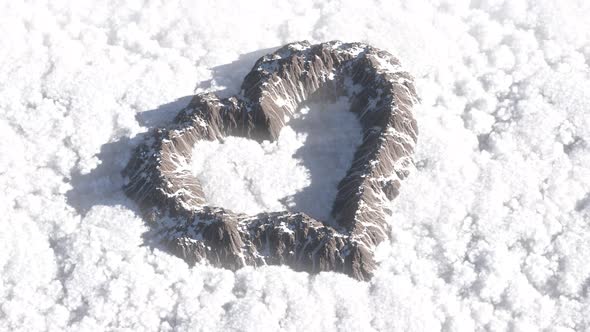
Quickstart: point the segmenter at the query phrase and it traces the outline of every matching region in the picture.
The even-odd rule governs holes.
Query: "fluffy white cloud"
[[[0,180],[2,218],[0,222],[0,330],[226,330],[486,330],[590,330],[590,269],[587,262],[590,257],[590,45],[589,4],[583,1],[555,4],[550,1],[278,1],[242,2],[212,1],[97,1],[3,2],[0,6]],[[190,269],[181,260],[145,245],[142,235],[148,230],[122,192],[120,172],[141,132],[168,121],[194,91],[222,90],[225,95],[237,92],[243,76],[266,50],[299,39],[363,41],[393,52],[415,76],[422,103],[416,110],[420,128],[417,167],[393,204],[392,241],[379,247],[380,267],[371,283],[361,283],[331,272],[313,276],[280,267],[246,268],[235,273],[203,266]]]

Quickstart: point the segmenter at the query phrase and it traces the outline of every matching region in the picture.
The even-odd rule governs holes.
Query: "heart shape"
[[[209,205],[223,207],[232,211],[253,215],[261,212],[284,211],[304,212],[318,220],[331,223],[331,208],[336,196],[338,184],[350,166],[356,150],[362,139],[362,129],[356,115],[349,111],[350,105],[347,97],[341,97],[333,103],[311,103],[301,108],[280,132],[278,138],[274,142],[266,141],[261,144],[257,141],[241,137],[229,136],[220,141],[199,141],[194,145],[191,163],[193,173],[199,180]]]
[[[146,219],[152,222],[163,242],[176,254],[191,264],[204,260],[214,265],[234,269],[249,265],[285,264],[295,269],[312,272],[327,271],[340,271],[360,280],[369,280],[375,267],[373,256],[374,248],[389,235],[390,228],[386,220],[388,202],[397,196],[401,180],[406,178],[413,163],[412,156],[417,138],[417,125],[411,110],[417,99],[412,77],[401,69],[399,61],[389,53],[361,43],[344,43],[336,41],[313,45],[305,41],[289,44],[258,60],[251,71],[245,78],[239,95],[222,99],[211,93],[196,95],[187,107],[178,114],[171,128],[157,129],[138,147],[123,173],[126,178],[125,193],[138,203]],[[249,216],[217,207],[208,206],[200,183],[187,166],[191,159],[193,147],[198,140],[221,140],[228,135],[250,138],[259,142],[276,140],[281,129],[306,102],[332,100],[346,95],[350,101],[350,111],[357,115],[363,131],[363,137],[345,177],[340,182],[332,210],[333,223],[319,221],[304,213],[282,212],[265,213]]]

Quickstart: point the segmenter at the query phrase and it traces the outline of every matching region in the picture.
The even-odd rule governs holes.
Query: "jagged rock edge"
[[[191,264],[204,260],[214,265],[234,269],[249,265],[285,264],[295,269],[312,272],[327,271],[340,271],[360,280],[369,280],[375,267],[373,249],[390,234],[384,206],[397,196],[401,182],[408,174],[413,165],[412,157],[418,134],[417,125],[411,110],[417,99],[412,77],[402,69],[398,60],[387,52],[361,43],[344,43],[336,41],[313,45],[305,41],[289,44],[258,60],[251,71],[245,78],[239,95],[222,99],[213,94],[198,94],[177,116],[170,128],[154,129],[137,149],[123,173],[126,178],[125,193],[136,201],[159,239],[173,252]],[[335,98],[341,95],[349,96],[352,111],[358,115],[363,128],[363,141],[355,153],[352,165],[340,183],[332,212],[335,221],[331,224],[323,223],[303,213],[284,212],[266,213],[250,216],[207,205],[199,181],[191,174],[189,164],[194,143],[201,139],[214,140],[229,136],[243,136],[259,141],[275,140],[285,123],[305,102]]]

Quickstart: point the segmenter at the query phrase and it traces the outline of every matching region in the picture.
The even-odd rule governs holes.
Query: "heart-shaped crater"
[[[326,222],[331,221],[331,209],[337,193],[338,184],[345,175],[353,160],[356,149],[362,142],[362,128],[356,114],[349,112],[350,104],[347,97],[340,97],[335,103],[312,103],[305,106],[292,117],[281,130],[275,142],[265,141],[260,144],[256,141],[246,138],[229,136],[220,141],[198,141],[193,150],[192,159],[192,171],[200,182],[207,204],[251,215],[263,212],[277,212],[281,211],[302,212],[318,220]]]
[[[178,115],[170,128],[154,130],[145,142],[138,147],[123,173],[127,178],[125,192],[136,201],[162,241],[176,254],[191,264],[205,259],[214,265],[235,269],[248,265],[286,264],[295,269],[316,272],[329,270],[341,271],[361,280],[369,279],[375,266],[373,254],[376,245],[388,237],[387,208],[413,164],[412,156],[417,137],[417,126],[411,110],[417,99],[412,77],[401,69],[399,61],[389,53],[364,44],[333,41],[316,45],[305,42],[292,43],[258,60],[244,80],[240,95],[222,99],[213,94],[198,94]]]

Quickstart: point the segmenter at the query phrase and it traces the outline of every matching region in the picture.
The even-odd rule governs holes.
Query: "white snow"
[[[261,145],[257,141],[236,137],[226,137],[223,142],[213,141],[200,141],[194,146],[192,157],[192,172],[200,181],[208,204],[248,214],[286,210],[305,212],[319,220],[328,221],[337,190],[337,186],[350,166],[356,149],[362,140],[362,128],[355,114],[349,111],[350,105],[347,98],[342,97],[334,103],[314,104],[303,106],[280,132],[279,137],[275,142],[264,141]]]
[[[0,330],[40,331],[161,330],[261,330],[504,331],[590,331],[590,134],[590,3],[586,1],[483,0],[465,1],[434,0],[356,1],[351,0],[247,1],[58,1],[0,2],[0,193]],[[242,78],[260,56],[288,42],[304,39],[317,42],[335,39],[366,42],[392,52],[415,77],[422,104],[416,109],[420,132],[415,168],[392,207],[392,239],[378,248],[379,267],[373,280],[362,284],[336,272],[311,276],[282,267],[248,268],[235,272],[198,265],[190,270],[182,260],[146,245],[142,236],[149,228],[138,216],[136,205],[122,194],[120,172],[144,131],[167,123],[195,91],[218,91],[225,96],[238,92]]]

